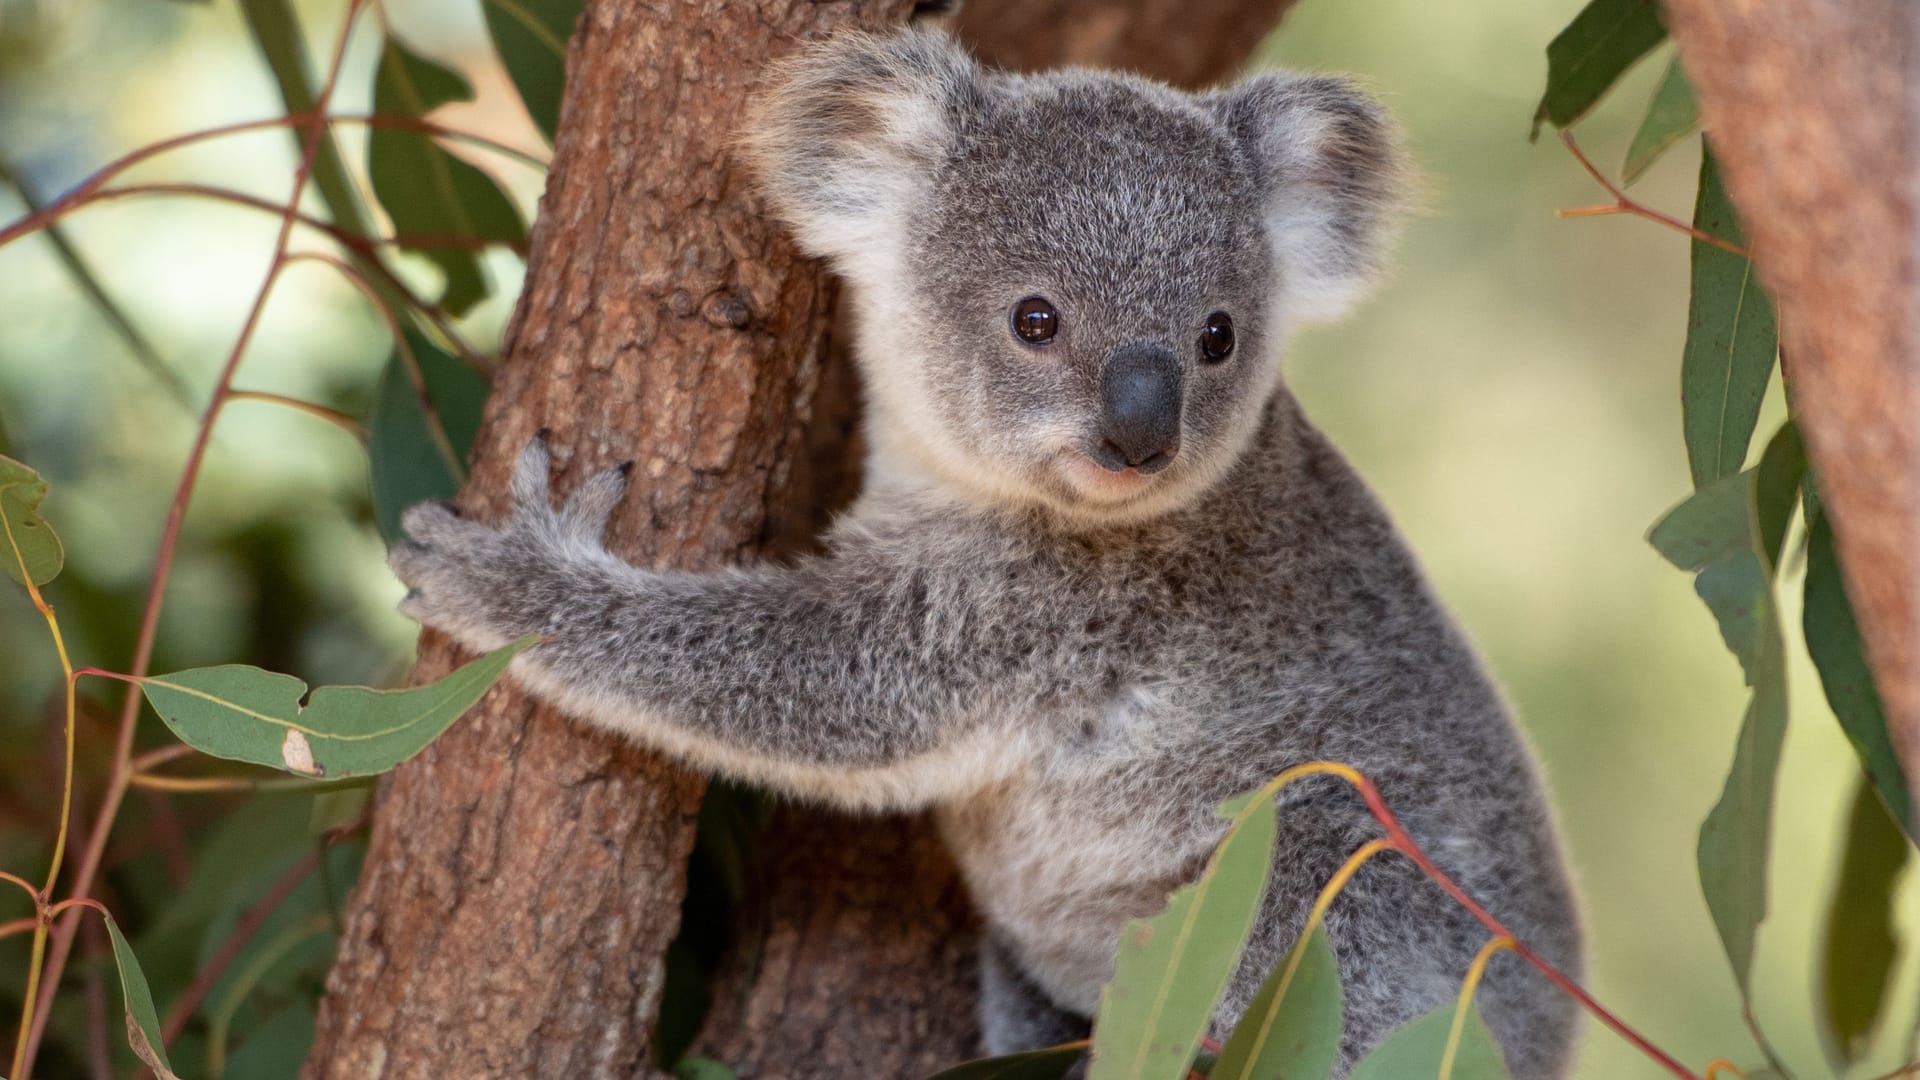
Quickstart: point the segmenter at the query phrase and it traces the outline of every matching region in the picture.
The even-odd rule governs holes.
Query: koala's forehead
[[[1001,93],[991,94],[935,177],[932,196],[920,219],[919,252],[946,287],[965,287],[968,281],[1030,275],[1121,304],[1183,303],[1191,293],[1235,292],[1265,265],[1257,202],[1249,170],[1225,128],[1173,91],[1108,75],[1072,75],[1008,80]]]

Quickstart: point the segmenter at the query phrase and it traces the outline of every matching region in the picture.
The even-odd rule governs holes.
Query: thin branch
[[[330,408],[288,396],[264,391],[234,390],[228,394],[229,401],[252,401],[277,405],[307,414],[344,430],[363,443],[367,440],[368,434],[364,426],[346,414]]]
[[[1615,203],[1558,210],[1555,214],[1563,218],[1629,214],[1641,217],[1687,234],[1698,241],[1712,245],[1744,258],[1751,258],[1751,250],[1710,234],[1676,218],[1650,208],[1632,199],[1606,177],[1580,149],[1570,129],[1562,129],[1561,134],[1562,141],[1588,174],[1615,199]]]

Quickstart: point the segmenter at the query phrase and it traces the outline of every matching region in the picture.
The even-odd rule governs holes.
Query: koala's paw
[[[630,464],[607,470],[589,479],[557,510],[549,495],[550,458],[544,431],[531,442],[516,461],[510,488],[512,507],[506,521],[490,525],[467,518],[449,502],[420,503],[406,510],[401,522],[408,539],[391,548],[388,565],[410,590],[399,608],[405,614],[478,650],[493,649],[528,633],[551,633],[558,629],[554,618],[567,609],[566,597],[575,589],[591,587],[587,565],[607,557],[601,539],[607,521],[624,493]]]

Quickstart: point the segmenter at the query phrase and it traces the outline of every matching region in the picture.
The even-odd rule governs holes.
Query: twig
[[[85,954],[88,960],[83,975],[83,992],[86,1008],[87,1057],[93,1080],[113,1080],[113,1066],[109,1040],[108,1009],[103,966],[100,962],[107,948],[100,926],[88,921],[83,928]]]
[[[1557,210],[1556,215],[1563,218],[1597,216],[1625,213],[1641,217],[1687,234],[1697,240],[1717,247],[1744,258],[1751,258],[1750,250],[1715,236],[1684,222],[1634,201],[1604,175],[1580,149],[1570,129],[1562,129],[1561,134],[1562,141],[1588,174],[1614,198],[1614,203]]]
[[[228,395],[229,401],[251,401],[278,405],[307,414],[344,430],[363,443],[367,440],[368,434],[364,426],[346,414],[318,404],[271,392],[242,390],[232,390]]]

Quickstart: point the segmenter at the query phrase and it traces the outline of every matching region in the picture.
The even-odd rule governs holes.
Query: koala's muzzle
[[[1099,439],[1090,456],[1108,470],[1119,471],[1132,467],[1142,473],[1156,472],[1171,462],[1178,448],[1182,406],[1182,373],[1179,359],[1163,346],[1139,344],[1122,347],[1108,358],[1100,372],[1099,387],[1101,405]]]

